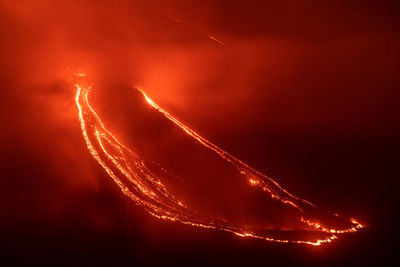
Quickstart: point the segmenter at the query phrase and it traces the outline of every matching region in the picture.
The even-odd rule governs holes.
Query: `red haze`
[[[164,263],[163,259],[173,259],[184,257],[176,251],[187,253],[187,259],[204,256],[205,265],[217,259],[223,262],[284,262],[359,261],[369,255],[378,262],[389,253],[381,244],[391,244],[392,228],[397,192],[398,163],[396,159],[398,148],[399,84],[399,9],[396,1],[231,1],[225,0],[183,1],[100,1],[0,0],[0,120],[1,124],[0,233],[7,258],[24,262],[39,261],[59,262],[59,258],[75,263],[85,258],[90,262],[99,262],[144,263],[151,254],[153,262]],[[276,179],[285,188],[328,209],[363,218],[374,227],[357,242],[357,237],[347,239],[318,258],[300,249],[275,247],[211,232],[199,231],[159,223],[128,202],[90,156],[82,139],[74,101],[74,88],[67,81],[71,71],[84,71],[97,83],[110,83],[143,88],[158,103],[199,133],[257,169]],[[225,43],[225,48],[203,34],[209,33]],[[170,18],[176,18],[185,23],[178,23]],[[106,102],[99,108],[108,109]]]

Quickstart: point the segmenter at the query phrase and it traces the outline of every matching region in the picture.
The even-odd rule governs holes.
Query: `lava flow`
[[[314,204],[290,194],[272,179],[257,171],[204,138],[178,120],[159,106],[142,91],[138,89],[149,105],[203,146],[211,150],[236,169],[244,179],[248,181],[249,186],[256,187],[264,192],[271,198],[298,211],[301,215],[298,219],[304,226],[304,228],[294,229],[285,229],[294,231],[303,230],[316,234],[303,238],[287,238],[287,235],[282,235],[278,230],[268,229],[261,231],[250,225],[243,225],[235,223],[223,218],[208,215],[191,208],[177,198],[164,184],[156,171],[148,166],[143,158],[135,152],[120,142],[105,126],[103,122],[89,103],[88,96],[93,86],[74,84],[77,90],[75,99],[78,110],[79,118],[84,139],[90,152],[95,159],[105,170],[121,189],[123,193],[145,209],[155,217],[199,227],[216,229],[231,232],[242,237],[251,237],[276,242],[306,244],[317,246],[336,239],[338,234],[353,232],[364,227],[354,219],[345,217],[334,213],[322,211]],[[338,218],[346,223],[335,227],[323,220],[324,216]],[[159,167],[159,172],[166,172],[163,168]]]

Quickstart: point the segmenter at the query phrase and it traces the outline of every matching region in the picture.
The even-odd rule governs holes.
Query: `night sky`
[[[188,1],[127,0],[101,1],[0,0],[0,165],[0,261],[4,266],[33,264],[70,266],[171,264],[180,265],[215,265],[250,264],[265,265],[278,264],[319,265],[382,264],[397,261],[395,250],[398,234],[399,142],[400,36],[399,27],[400,7],[397,1],[316,0],[250,1],[218,0]],[[248,218],[240,209],[234,183],[220,191],[218,186],[203,194],[207,184],[217,182],[208,172],[215,174],[228,186],[231,179],[217,170],[216,163],[187,148],[187,140],[174,131],[165,132],[166,122],[148,111],[140,113],[146,105],[132,88],[141,88],[164,108],[207,139],[275,180],[289,191],[325,209],[356,218],[368,227],[358,232],[344,235],[331,243],[317,247],[269,242],[241,237],[220,231],[203,229],[157,219],[126,197],[90,154],[83,139],[74,98],[76,89],[69,80],[72,72],[84,72],[98,88],[94,90],[93,103],[106,123],[124,142],[144,155],[172,168],[182,166],[179,174],[191,176],[193,184],[180,193],[204,209],[231,206],[241,219]],[[253,214],[283,218],[281,211],[259,204]],[[273,222],[282,226],[288,220],[282,219]],[[218,39],[222,44],[211,39],[208,35]]]

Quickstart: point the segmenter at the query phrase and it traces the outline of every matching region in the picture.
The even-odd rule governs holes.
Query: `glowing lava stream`
[[[77,90],[75,99],[83,135],[90,153],[127,196],[143,207],[151,214],[159,218],[205,228],[212,228],[234,233],[239,236],[257,238],[269,241],[315,245],[329,242],[337,238],[335,234],[354,232],[364,226],[353,219],[347,219],[352,227],[341,229],[334,229],[327,227],[320,223],[305,218],[305,211],[317,209],[314,204],[294,196],[282,188],[274,180],[259,172],[202,137],[161,108],[141,90],[139,90],[150,105],[204,146],[212,150],[225,160],[234,165],[249,182],[251,186],[257,186],[268,193],[272,198],[297,209],[302,212],[301,221],[315,232],[329,233],[328,237],[321,239],[302,240],[282,239],[256,233],[248,227],[233,224],[225,220],[206,216],[189,208],[171,194],[154,172],[151,171],[137,154],[122,144],[108,131],[99,117],[89,103],[88,96],[92,86],[82,86],[75,84]],[[343,216],[333,214],[338,217]]]

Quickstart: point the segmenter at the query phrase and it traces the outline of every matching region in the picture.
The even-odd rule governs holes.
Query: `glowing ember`
[[[224,43],[218,39],[214,36],[203,31],[197,28],[192,26],[185,23],[181,20],[175,17],[171,17],[173,16],[169,17],[169,18],[177,23],[184,25],[200,33],[205,36],[206,36],[213,41],[214,41],[220,45],[224,47],[226,46],[225,43]]]
[[[325,238],[294,239],[280,238],[275,235],[259,233],[248,226],[237,225],[225,220],[207,216],[189,208],[181,201],[176,198],[163,184],[158,176],[147,166],[140,156],[119,142],[113,134],[106,129],[102,121],[88,102],[88,95],[92,87],[76,84],[76,102],[83,135],[90,153],[122,190],[124,194],[143,207],[151,214],[158,218],[182,223],[204,228],[211,228],[231,232],[242,237],[252,237],[274,242],[308,244],[316,246],[333,240],[337,238],[335,234],[354,232],[364,226],[354,219],[346,219],[338,214],[328,213],[344,219],[352,226],[344,228],[332,228],[306,217],[310,212],[319,210],[314,204],[293,195],[286,191],[275,181],[263,174],[255,170],[240,160],[236,158],[202,137],[160,107],[141,90],[139,90],[150,105],[202,145],[212,150],[227,162],[233,165],[249,183],[252,187],[258,187],[269,194],[271,198],[295,208],[301,212],[300,221],[314,233],[327,233]],[[77,74],[82,78],[85,74]]]

